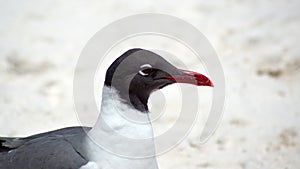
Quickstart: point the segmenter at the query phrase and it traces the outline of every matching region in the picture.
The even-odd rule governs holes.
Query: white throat
[[[152,169],[156,169],[158,168],[155,156],[155,146],[154,144],[152,126],[148,114],[141,112],[134,108],[122,102],[116,90],[115,89],[104,86],[102,96],[102,101],[100,114],[95,125],[92,130],[88,133],[85,145],[87,145],[87,155],[90,161],[99,168],[108,169],[146,169],[144,168]],[[94,168],[96,167],[91,167],[83,166],[89,168]]]

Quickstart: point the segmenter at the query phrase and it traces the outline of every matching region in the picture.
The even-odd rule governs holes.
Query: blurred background
[[[177,0],[157,1],[121,0],[117,1],[99,0],[83,0],[69,1],[47,0],[9,1],[0,1],[0,136],[24,136],[69,126],[79,125],[73,102],[73,77],[77,59],[84,46],[91,37],[104,26],[122,17],[145,12],[155,12],[169,14],[185,20],[198,28],[208,39],[215,49],[223,66],[226,82],[226,103],[223,118],[218,129],[209,141],[202,146],[198,141],[200,131],[194,131],[179,145],[171,151],[159,157],[159,164],[162,169],[175,169],[180,168],[199,169],[254,169],[258,168],[287,169],[300,168],[300,105],[300,50],[299,46],[300,38],[300,0],[254,0],[250,1],[242,0],[204,1],[188,0],[184,2]],[[203,101],[203,110],[210,109]],[[166,93],[171,88],[165,88]],[[171,123],[173,119],[165,121]]]

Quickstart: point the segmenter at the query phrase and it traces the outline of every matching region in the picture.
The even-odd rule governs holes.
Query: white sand
[[[269,169],[300,168],[300,138],[299,134],[300,128],[300,50],[299,46],[300,42],[300,1],[296,0],[283,1],[275,0],[255,0],[251,1],[231,0],[215,2],[186,0],[183,4],[180,0],[158,1],[129,1],[121,0],[113,2],[108,0],[72,1],[46,0],[17,1],[12,0],[6,2],[2,1],[0,7],[0,136],[25,136],[36,133],[79,124],[73,107],[72,88],[73,73],[78,56],[86,43],[100,28],[121,17],[142,12],[157,12],[169,14],[179,17],[196,26],[210,41],[216,50],[222,63],[226,79],[226,106],[223,119],[214,136],[205,145],[200,145],[197,141],[199,137],[197,127],[184,142],[171,151],[159,157],[160,168],[171,169],[193,168],[226,169],[249,169],[264,168]],[[203,110],[207,110],[208,106],[203,102]],[[157,128],[168,124],[158,124]]]

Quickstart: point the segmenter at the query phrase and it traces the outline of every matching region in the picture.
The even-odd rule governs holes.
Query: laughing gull
[[[199,73],[178,69],[157,54],[147,50],[141,49],[130,49],[114,61],[107,70],[102,95],[102,102],[99,116],[96,123],[93,128],[85,127],[70,127],[31,136],[24,138],[14,138],[0,137],[0,169],[103,169],[158,169],[157,162],[155,156],[155,148],[151,123],[149,117],[149,113],[147,104],[150,94],[154,91],[175,83],[187,83],[199,86],[213,86],[213,83],[205,76]],[[148,157],[146,158],[133,158],[135,157]]]

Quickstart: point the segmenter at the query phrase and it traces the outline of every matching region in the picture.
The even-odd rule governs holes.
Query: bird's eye
[[[151,74],[153,71],[153,69],[151,65],[149,64],[145,64],[141,66],[140,67],[139,74],[143,76],[147,76]]]

